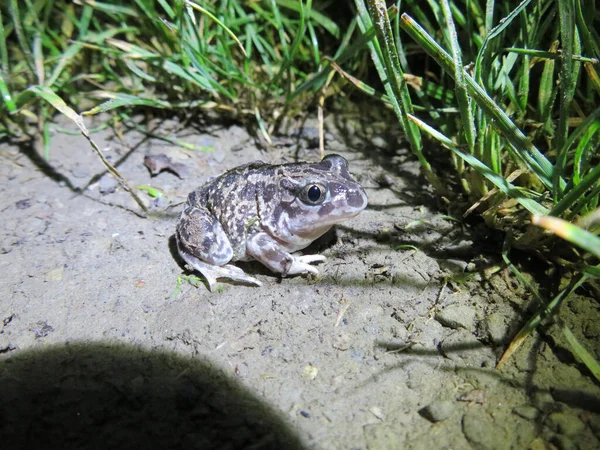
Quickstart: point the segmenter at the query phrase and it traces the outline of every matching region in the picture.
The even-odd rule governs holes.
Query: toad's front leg
[[[326,257],[321,255],[293,255],[286,251],[279,243],[266,233],[262,232],[253,236],[247,243],[247,253],[270,269],[275,272],[280,273],[284,276],[306,273],[319,274],[318,269],[310,263],[326,261]]]

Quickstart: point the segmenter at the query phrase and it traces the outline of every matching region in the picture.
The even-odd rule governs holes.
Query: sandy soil
[[[162,189],[166,196],[156,201],[141,192],[152,213],[144,219],[128,194],[114,185],[82,136],[54,133],[48,161],[42,158],[26,143],[3,143],[0,147],[0,209],[1,213],[0,272],[0,432],[3,448],[186,448],[409,449],[600,448],[600,389],[582,364],[575,360],[558,326],[550,324],[529,340],[502,370],[494,369],[500,354],[526,318],[533,299],[503,270],[486,276],[501,238],[485,228],[452,221],[435,207],[436,200],[419,175],[417,163],[402,142],[374,123],[361,129],[328,121],[327,150],[347,157],[353,173],[366,188],[371,205],[364,212],[315,243],[313,249],[328,256],[318,279],[300,277],[281,279],[254,262],[242,266],[266,284],[261,288],[222,283],[218,292],[210,293],[203,284],[196,286],[177,278],[188,273],[173,251],[173,231],[183,200],[191,189],[228,168],[257,159],[278,162],[319,159],[314,123],[289,128],[290,137],[278,138],[269,151],[261,151],[241,126],[207,123],[195,129],[170,120],[157,125],[157,131],[193,144],[213,147],[212,151],[188,150],[129,131],[119,140],[110,129],[92,136],[133,186],[148,185]],[[598,358],[600,329],[598,302],[584,295],[572,297],[562,308],[560,316]],[[188,167],[190,176],[182,180],[167,171],[152,178],[143,164],[144,155],[163,153]],[[61,128],[75,129],[63,120],[57,120]]]

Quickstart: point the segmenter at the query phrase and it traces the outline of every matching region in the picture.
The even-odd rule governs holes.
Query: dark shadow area
[[[275,411],[229,376],[208,362],[179,356],[164,352],[152,352],[128,345],[103,343],[79,343],[33,351],[20,352],[0,361],[0,433],[3,448],[7,450],[37,448],[84,449],[302,449],[300,439]]]
[[[554,400],[564,403],[572,407],[578,408],[600,414],[600,398],[588,392],[574,389],[555,388],[550,391]]]
[[[479,255],[486,255],[490,260],[481,265],[477,264],[477,270],[482,270],[493,264],[499,259],[498,255],[502,244],[501,235],[494,233],[485,233],[486,229],[482,226],[475,229],[468,227],[452,227],[446,230],[439,230],[434,226],[424,223],[422,225],[416,226],[407,231],[400,228],[395,228],[383,233],[376,231],[372,232],[354,229],[343,225],[335,225],[338,229],[343,230],[345,234],[358,238],[367,239],[387,246],[391,250],[412,246],[423,252],[428,256],[438,260],[459,259],[472,259]],[[376,251],[374,248],[369,251]]]
[[[82,190],[73,185],[68,177],[58,171],[36,151],[34,141],[32,138],[24,141],[17,141],[10,139],[6,139],[7,143],[18,148],[22,154],[26,156],[42,173],[55,182],[63,185],[73,192],[78,194],[82,192]]]

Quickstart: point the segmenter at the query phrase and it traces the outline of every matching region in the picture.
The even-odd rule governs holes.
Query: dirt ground
[[[210,149],[190,150],[129,130],[119,139],[110,128],[91,135],[132,186],[151,185],[166,194],[156,201],[140,190],[152,213],[145,219],[129,195],[113,182],[82,136],[55,131],[47,160],[25,143],[0,144],[0,321],[0,433],[3,448],[105,448],[442,449],[600,449],[600,387],[581,363],[575,359],[557,324],[548,326],[532,337],[500,371],[495,368],[499,357],[527,317],[533,300],[504,269],[494,273],[501,237],[479,225],[470,225],[443,215],[405,144],[376,123],[359,127],[331,116],[327,122],[326,149],[349,159],[350,170],[368,191],[369,208],[314,244],[312,249],[329,257],[317,279],[298,277],[280,279],[256,262],[242,266],[266,284],[260,288],[222,282],[217,293],[179,278],[189,273],[174,252],[173,233],[182,202],[192,189],[228,168],[260,158],[273,163],[319,159],[316,124],[289,125],[289,136],[276,138],[269,150],[260,150],[241,126],[207,122],[194,128],[174,121],[156,122],[157,133]],[[598,303],[582,291],[561,306],[560,316],[591,351],[599,358],[600,317]],[[143,163],[145,155],[165,154],[189,169],[184,180],[167,171],[152,178]],[[59,118],[60,129],[76,130],[73,125]]]

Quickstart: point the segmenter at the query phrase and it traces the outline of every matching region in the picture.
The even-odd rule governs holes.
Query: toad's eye
[[[326,190],[324,186],[320,184],[309,184],[304,187],[300,193],[300,198],[303,203],[310,205],[317,205],[321,204],[325,200]]]

